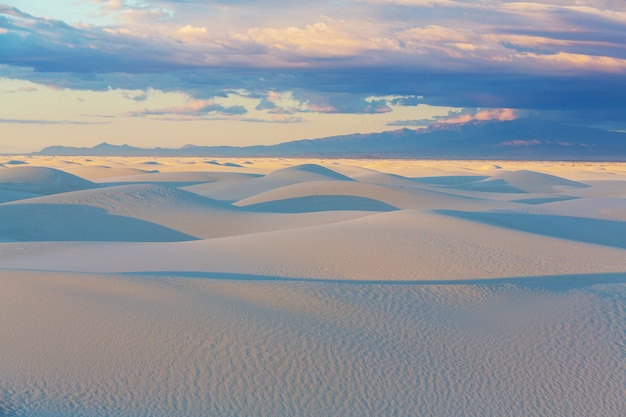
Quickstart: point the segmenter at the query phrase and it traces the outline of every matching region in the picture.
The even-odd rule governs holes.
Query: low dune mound
[[[200,194],[216,199],[233,202],[264,192],[289,185],[294,184],[298,184],[316,181],[331,181],[354,182],[353,179],[337,172],[319,165],[313,164],[304,164],[280,169],[259,178],[252,179],[248,181],[232,182],[225,184],[217,184],[212,187],[204,187]]]
[[[253,179],[261,176],[256,174],[228,172],[197,171],[179,172],[162,172],[156,171],[151,173],[146,173],[142,175],[133,175],[126,177],[119,177],[114,179],[115,182],[140,183],[150,183],[166,185],[171,185],[179,187],[199,184],[220,182],[224,181]]]
[[[397,210],[398,208],[380,201],[370,198],[355,196],[333,195],[312,195],[307,196],[284,199],[249,205],[245,207],[250,210],[262,212],[285,213],[304,213],[326,211],[346,210],[365,211],[376,211],[380,212]]]
[[[48,195],[78,190],[90,189],[96,187],[94,183],[72,174],[53,168],[30,166],[19,166],[8,169],[0,170],[0,189],[36,194]]]
[[[235,168],[242,168],[243,166],[239,164],[235,163],[229,162],[222,163],[215,160],[211,160],[213,161],[207,161],[204,163],[209,164],[220,166]]]
[[[119,167],[113,167],[102,165],[80,165],[80,166],[68,168],[66,171],[92,181],[110,180],[111,178],[122,177],[127,177],[158,172],[154,170],[144,170],[135,168]]]
[[[149,184],[132,184],[51,195],[0,205],[0,217],[12,219],[11,225],[6,225],[0,232],[0,236],[14,240],[55,240],[148,241],[175,241],[195,239],[195,231],[202,231],[208,219],[213,217],[219,223],[219,213],[233,211],[238,209],[224,203],[199,196],[192,193],[172,188]]]
[[[432,185],[437,186],[464,186],[468,184],[488,179],[490,176],[476,175],[448,175],[444,176],[421,177],[413,179],[413,181],[424,184]]]
[[[300,182],[307,181],[313,181],[325,179],[343,180],[348,181],[353,181],[353,179],[336,171],[330,169],[316,164],[302,164],[296,166],[279,169],[267,175],[267,178],[276,179],[283,178],[287,178],[291,180]]]
[[[573,217],[580,217],[597,219],[626,221],[626,198],[568,198],[543,203],[515,210],[515,212],[522,212],[528,214],[559,215]]]
[[[312,182],[293,184],[263,192],[233,203],[239,207],[252,206],[261,207],[261,204],[277,201],[323,195],[330,196],[344,196],[366,198],[397,208],[404,209],[418,208],[422,209],[447,208],[461,208],[486,209],[496,206],[501,207],[501,202],[494,203],[488,200],[448,194],[443,192],[398,186],[387,186],[367,183],[342,181],[312,181]]]
[[[455,184],[451,187],[474,191],[478,191],[502,193],[542,193],[559,192],[568,189],[575,189],[588,187],[587,185],[579,182],[573,181],[557,176],[526,170],[518,170],[499,173],[483,180],[472,182]]]
[[[33,198],[23,202],[23,204],[46,204],[79,205],[103,209],[108,213],[133,217],[140,217],[155,211],[195,210],[237,210],[237,208],[225,203],[179,189],[153,184],[129,184],[53,195]]]
[[[36,259],[10,253],[17,247],[8,247],[0,254],[3,267],[88,272],[159,272],[176,274],[203,273],[205,277],[238,277],[242,279],[313,279],[340,281],[348,280],[369,281],[430,281],[489,279],[574,274],[624,272],[626,265],[623,248],[596,245],[560,234],[558,240],[551,236],[521,232],[513,227],[486,224],[473,218],[421,210],[402,210],[375,214],[331,224],[178,243],[124,245],[118,244],[81,245],[59,250],[42,248]],[[512,221],[526,223],[529,219],[518,216]]]
[[[412,179],[402,176],[398,175],[379,172],[370,172],[356,175],[355,174],[352,178],[359,182],[376,184],[385,185],[407,187],[417,187],[421,186],[421,184]]]
[[[0,224],[0,240],[7,241],[29,242],[44,241],[91,241],[140,242],[169,242],[193,240],[193,236],[153,223],[138,219],[110,214],[106,210],[82,205],[68,204],[2,204],[0,208],[0,216],[3,220]]]
[[[348,176],[354,180],[359,182],[375,184],[399,186],[419,186],[420,184],[415,182],[414,180],[398,174],[394,174],[363,167],[352,165],[342,165],[338,163],[333,163],[333,169],[342,174]]]
[[[336,222],[365,215],[357,211],[331,212],[320,210],[320,213],[310,213],[303,209],[280,210],[276,212],[293,214],[257,213],[186,191],[154,184],[129,184],[34,198],[5,205],[24,207],[35,205],[54,207],[67,207],[68,211],[84,207],[85,213],[94,215],[94,223],[102,213],[152,223],[168,229],[177,231],[187,236],[205,239],[301,227]],[[134,239],[138,241],[153,241],[152,233],[143,238],[138,231]],[[99,240],[94,230],[93,240]],[[105,233],[103,240],[110,240]],[[86,209],[96,209],[100,211],[90,211]]]
[[[626,198],[626,181],[619,180],[621,181],[603,181],[596,183],[592,182],[592,186],[588,188],[583,188],[575,190],[569,191],[568,194],[576,197],[587,198]]]
[[[450,216],[508,229],[561,239],[565,241],[573,241],[626,249],[626,222],[618,220],[594,217],[583,217],[558,214],[540,213],[524,213],[502,210],[483,212],[455,211],[451,210],[440,210],[438,213]]]

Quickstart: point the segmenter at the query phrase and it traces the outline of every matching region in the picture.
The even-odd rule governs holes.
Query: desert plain
[[[56,157],[0,155],[0,416],[624,416],[626,405],[626,163],[481,161]]]

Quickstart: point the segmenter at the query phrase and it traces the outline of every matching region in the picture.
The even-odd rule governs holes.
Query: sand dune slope
[[[452,216],[521,231],[560,238],[569,240],[616,247],[626,249],[626,222],[593,218],[543,214],[524,214],[504,211],[496,212],[467,212],[443,210],[440,213]]]
[[[22,191],[17,191],[4,189],[0,189],[0,203],[27,199],[40,196],[40,194],[24,192]]]
[[[610,220],[626,221],[626,198],[613,198],[591,197],[589,198],[571,198],[554,201],[550,201],[540,204],[535,204],[522,207],[518,206],[513,210],[499,210],[506,212],[545,215],[555,215]]]
[[[360,196],[340,195],[313,195],[311,196],[294,197],[246,205],[246,209],[263,212],[286,213],[301,213],[346,210],[379,211],[380,212],[397,210],[398,208],[378,200]]]
[[[95,165],[89,164],[85,165],[80,165],[66,169],[67,172],[89,180],[94,182],[109,181],[113,178],[120,177],[129,177],[147,174],[154,170],[125,167],[114,167],[102,165]]]
[[[240,282],[186,278],[107,276],[0,271],[0,346],[0,409],[4,416],[58,416],[272,416],[458,416],[513,415],[552,417],[619,416],[623,410],[626,375],[623,365],[626,315],[626,288],[624,283],[555,290],[523,285],[391,285]]]
[[[0,190],[8,190],[36,194],[52,194],[92,188],[96,187],[96,185],[84,179],[57,169],[44,167],[32,166],[17,166],[12,168],[0,170]]]
[[[120,176],[109,180],[119,183],[153,183],[163,185],[170,185],[180,186],[209,183],[226,182],[234,182],[253,179],[261,175],[245,173],[233,173],[208,171],[172,172],[159,172],[157,169],[155,172],[123,177]]]
[[[100,244],[48,248],[35,246],[25,251],[22,245],[17,257],[16,249],[6,244],[0,258],[6,267],[85,272],[170,272],[211,274],[224,272],[228,276],[256,276],[268,278],[395,281],[427,281],[555,275],[560,274],[626,272],[626,253],[623,249],[567,239],[567,236],[548,236],[532,234],[452,216],[416,210],[404,210],[367,216],[339,223],[191,242],[122,245]]]
[[[536,193],[559,192],[566,190],[581,188],[585,188],[588,186],[580,182],[573,181],[553,175],[526,170],[512,171],[502,172],[487,178],[454,186],[467,190],[506,193]]]
[[[326,181],[330,180],[339,181],[355,181],[349,177],[332,170],[316,164],[303,164],[295,166],[284,168],[274,171],[262,177],[241,182],[231,183],[211,189],[205,189],[202,194],[212,198],[234,202],[266,191],[292,184],[300,184],[313,181]]]
[[[152,232],[144,237],[143,230],[147,227],[163,232],[163,241],[209,238],[245,234],[330,223],[363,216],[368,213],[353,212],[329,213],[320,212],[307,215],[277,215],[252,212],[215,200],[174,188],[151,184],[131,184],[58,194],[20,201],[0,206],[0,213],[7,221],[0,224],[0,236],[7,240],[29,241],[80,240],[159,241],[158,235]],[[353,210],[366,209],[380,211],[392,209],[381,204],[362,207],[363,203],[339,208]]]
[[[42,241],[116,241],[163,242],[192,240],[196,237],[157,224],[133,218],[109,214],[105,210],[82,205],[64,204],[34,204],[14,204],[0,205],[0,241],[21,241],[25,242]]]
[[[444,191],[405,187],[392,185],[388,186],[358,182],[336,181],[313,181],[304,183],[292,184],[256,194],[238,201],[234,204],[242,207],[283,200],[323,195],[330,196],[355,196],[375,200],[402,209],[420,208],[424,209],[445,208],[468,208],[485,209],[504,206],[500,200],[495,202],[488,199],[453,195]]]

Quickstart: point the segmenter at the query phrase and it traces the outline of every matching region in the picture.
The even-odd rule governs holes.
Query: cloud
[[[124,91],[122,94],[124,98],[135,101],[139,102],[146,101],[149,97],[149,91]]]
[[[492,108],[490,109],[464,109],[460,111],[451,111],[448,115],[442,116],[438,116],[428,119],[400,120],[389,122],[387,126],[429,126],[435,124],[460,124],[479,121],[507,121],[514,120],[520,117],[522,112],[516,109],[504,108]]]
[[[257,95],[259,99],[259,103],[255,108],[255,110],[265,110],[272,114],[283,115],[292,114],[302,110],[303,103],[294,98],[292,92],[280,92],[271,90],[266,93],[266,96],[261,95]],[[242,94],[246,95],[248,94],[244,93]]]
[[[189,107],[161,107],[137,112],[135,117],[156,117],[168,114],[188,117],[251,116],[251,112],[297,118],[298,114],[313,113],[374,114],[393,111],[394,106],[414,106],[419,103],[442,106],[566,112],[591,115],[598,121],[624,121],[623,96],[626,89],[626,7],[624,2],[599,1],[537,0],[526,1],[378,0],[347,2],[318,1],[300,4],[284,0],[212,1],[99,1],[94,2],[107,17],[106,23],[92,21],[73,24],[37,16],[7,5],[0,5],[0,76],[73,89],[105,91],[109,89],[180,92],[208,106],[200,110]],[[233,105],[209,106],[208,101],[237,89],[259,99],[251,106],[239,108]],[[128,98],[139,102],[146,99],[142,92]]]
[[[355,94],[335,94],[329,93],[323,94],[315,93],[297,92],[296,97],[301,100],[302,105],[299,111],[304,112],[327,113],[362,114],[369,114],[386,113],[392,111],[385,98],[369,97],[365,97]]]
[[[523,54],[521,58],[534,61],[563,71],[572,72],[579,70],[589,71],[610,72],[621,74],[626,73],[626,59],[603,56],[597,56],[560,52],[555,54],[541,54],[531,53]]]
[[[257,69],[282,67],[286,70],[306,67],[326,70],[340,67],[377,68],[395,65],[437,70],[444,68],[450,70],[468,68],[481,71],[545,71],[555,73],[560,70],[608,72],[626,71],[622,61],[626,56],[623,46],[626,36],[623,25],[592,8],[574,9],[530,3],[499,3],[489,10],[478,7],[486,3],[448,3],[461,10],[479,8],[467,18],[470,24],[440,18],[422,25],[423,17],[412,21],[413,13],[425,7],[425,2],[401,2],[409,11],[403,21],[361,20],[344,12],[336,17],[321,16],[321,20],[301,25],[279,26],[253,26],[239,32],[235,28],[246,23],[243,19],[226,31],[207,24],[197,24],[190,7],[201,7],[195,2],[158,2],[162,7],[150,8],[146,5],[130,7],[128,2],[100,2],[105,8],[118,11],[119,24],[102,27],[87,24],[71,26],[60,21],[35,17],[4,5],[0,11],[5,17],[0,24],[3,40],[0,49],[8,64],[29,67],[45,72],[60,71],[78,73],[124,72],[129,73],[165,72],[178,69],[248,68]],[[599,25],[610,30],[610,36],[597,36]],[[553,23],[551,31],[546,30],[545,21]],[[533,21],[525,18],[533,10]],[[369,3],[381,7],[388,3]],[[178,22],[183,18],[189,20],[183,24]],[[252,7],[260,7],[257,3],[251,2]],[[523,24],[516,21],[524,16]],[[591,65],[595,59],[601,64]]]
[[[330,26],[323,22],[317,22],[301,28],[292,26],[278,29],[269,27],[261,28],[256,27],[248,30],[245,34],[235,35],[235,39],[245,42],[252,42],[265,47],[269,50],[274,50],[280,52],[287,52],[319,58],[356,55],[363,50],[364,46],[361,40],[336,26]]]
[[[227,116],[244,115],[248,110],[242,106],[224,106],[211,100],[192,100],[182,106],[178,106],[155,109],[143,109],[125,113],[124,116],[131,117],[164,116],[162,115],[175,116],[182,116],[181,119],[186,118],[190,120],[195,119],[209,118],[216,115]]]
[[[274,123],[300,123],[304,122],[304,121],[303,117],[286,114],[274,114],[276,115],[272,115],[271,120]]]
[[[208,32],[206,27],[195,27],[190,25],[186,25],[177,30],[177,34],[182,38],[194,39],[199,38],[203,38]]]
[[[122,10],[125,2],[122,0],[92,0],[95,4],[101,5],[101,10],[109,13],[118,12]]]
[[[393,97],[389,99],[390,103],[394,105],[405,106],[416,106],[422,103],[425,97],[421,96],[409,95],[411,96],[407,96]]]
[[[436,123],[446,123],[450,124],[459,123],[466,123],[472,121],[489,121],[493,120],[502,121],[508,121],[518,119],[518,112],[514,109],[505,108],[503,109],[477,109],[473,114],[451,115],[453,116],[438,119]]]

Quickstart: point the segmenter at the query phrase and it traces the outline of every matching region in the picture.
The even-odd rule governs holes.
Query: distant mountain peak
[[[133,148],[127,144],[119,145],[113,145],[106,142],[103,142],[93,147],[92,149],[100,149],[100,150],[105,149],[109,149],[128,148]]]

